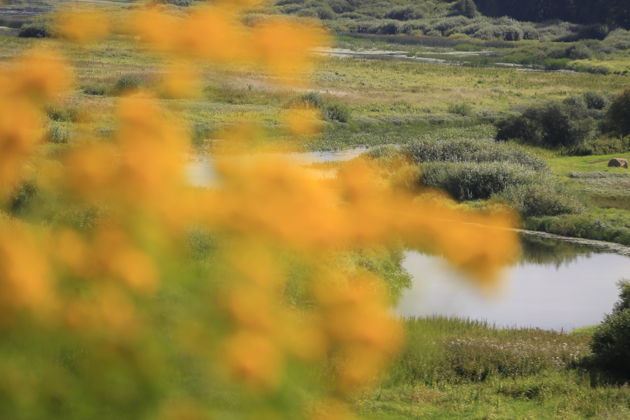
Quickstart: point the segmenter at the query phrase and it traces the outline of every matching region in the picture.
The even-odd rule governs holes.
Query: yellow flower
[[[323,128],[323,120],[321,114],[321,112],[311,107],[302,107],[298,108],[291,108],[283,112],[282,119],[283,122],[291,134],[297,136],[312,136],[321,132]]]
[[[35,47],[15,59],[6,70],[10,83],[9,95],[27,97],[39,101],[54,101],[61,94],[66,92],[71,88],[73,81],[73,74],[66,62],[59,54],[50,48]]]
[[[160,87],[164,95],[170,98],[190,98],[199,96],[202,91],[201,75],[189,64],[184,64],[182,65],[172,65],[166,68],[161,81]]]
[[[231,377],[254,391],[265,393],[274,390],[279,386],[283,372],[283,359],[280,351],[270,338],[261,334],[245,331],[241,331],[226,339],[223,346],[223,354],[222,359]]]
[[[93,43],[103,39],[109,34],[110,25],[109,20],[107,15],[100,11],[92,8],[81,8],[72,10],[67,8],[57,13],[54,17],[55,25],[55,32],[69,40],[81,44]]]
[[[26,228],[3,220],[0,224],[0,305],[5,308],[22,307],[27,307],[35,311],[44,311],[48,309],[55,299],[55,294],[47,260],[45,252]]]
[[[159,7],[148,7],[141,9],[132,15],[130,22],[130,31],[139,37],[141,42],[148,47],[154,50],[164,52],[172,52],[176,42],[176,38],[181,28],[181,20]]]
[[[252,29],[252,35],[254,50],[258,55],[260,62],[264,63],[268,70],[284,83],[294,83],[311,70],[315,59],[314,49],[318,47],[325,47],[328,43],[327,35],[322,28],[305,22],[297,23],[287,19],[275,18],[266,20]]]
[[[0,193],[6,193],[12,190],[19,180],[22,174],[25,162],[35,151],[37,144],[41,142],[44,134],[40,112],[29,102],[19,100],[9,101],[0,98]]]

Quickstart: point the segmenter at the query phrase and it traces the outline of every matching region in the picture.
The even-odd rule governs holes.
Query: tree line
[[[630,0],[476,0],[476,5],[479,11],[485,15],[497,17],[502,16],[509,16],[519,20],[536,22],[555,19],[586,24],[604,24],[613,27],[622,27],[630,29]]]

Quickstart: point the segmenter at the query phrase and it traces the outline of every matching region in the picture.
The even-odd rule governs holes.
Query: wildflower
[[[223,348],[223,360],[230,376],[244,385],[255,391],[264,393],[274,390],[279,384],[282,376],[283,366],[283,359],[280,351],[270,338],[264,335],[251,332],[241,331],[226,339]]]
[[[66,9],[61,11],[54,16],[55,24],[55,32],[61,36],[71,41],[81,44],[93,43],[103,39],[109,34],[109,23],[107,15],[95,9],[87,8],[81,8],[72,10]]]

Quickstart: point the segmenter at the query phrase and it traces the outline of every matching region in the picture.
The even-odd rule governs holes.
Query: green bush
[[[591,348],[594,355],[594,360],[597,365],[614,373],[614,375],[626,380],[630,380],[630,284],[627,280],[620,283],[620,299],[615,305],[611,314],[607,315],[602,323],[598,326],[593,335],[593,340],[591,344]]]
[[[568,64],[571,60],[572,59],[564,58],[550,58],[543,61],[543,66],[545,70],[548,70],[553,71],[566,69]]]
[[[496,123],[497,131],[496,139],[500,141],[514,139],[533,145],[551,148],[573,147],[581,144],[592,136],[595,126],[594,113],[588,111],[584,100],[580,98],[575,100],[566,100],[562,102],[551,102],[544,105],[531,107],[525,110],[521,115],[511,116]]]
[[[619,153],[624,153],[630,150],[630,137],[622,138],[615,137],[617,138],[604,138],[588,141],[581,145],[568,150],[568,155],[580,156],[601,155],[605,155]]]
[[[76,108],[66,107],[68,108],[63,108],[55,106],[50,106],[46,111],[48,116],[52,121],[67,122],[76,122],[78,119],[78,111]]]
[[[465,103],[462,103],[458,104],[453,104],[449,105],[447,109],[449,113],[458,115],[463,116],[471,116],[473,112],[472,106],[469,104]]]
[[[81,89],[84,94],[89,95],[101,96],[106,94],[107,93],[107,89],[105,85],[101,83],[96,83],[92,84],[89,84],[81,86]]]
[[[577,213],[582,210],[582,205],[575,199],[555,185],[547,180],[540,179],[540,182],[508,186],[505,190],[498,194],[498,197],[506,201],[520,213],[524,217],[553,216],[562,214]]]
[[[603,110],[608,106],[609,102],[608,98],[600,93],[594,92],[586,92],[583,96],[588,109]]]
[[[509,164],[502,162],[474,163],[469,162],[461,163],[430,163],[422,165],[422,182],[424,186],[441,189],[447,192],[454,198],[461,201],[470,200],[488,199],[495,194],[503,192],[507,188],[531,183],[534,177],[534,172],[522,166]]]
[[[388,12],[384,17],[390,19],[405,21],[423,18],[423,13],[417,9],[408,5],[407,7],[403,7],[395,8]]]
[[[125,74],[118,79],[114,85],[113,89],[113,93],[117,95],[121,95],[137,90],[146,84],[146,80],[140,75],[136,74]]]
[[[18,31],[18,36],[22,38],[47,38],[53,36],[48,25],[41,23],[35,23],[31,24],[22,26],[19,32]]]
[[[335,121],[344,123],[349,121],[351,116],[351,111],[349,107],[344,104],[336,103],[330,103],[323,98],[318,92],[309,92],[289,102],[287,106],[304,106],[319,109],[328,121]]]
[[[625,136],[630,134],[630,88],[628,88],[614,99],[609,107],[606,117],[608,126],[610,127],[611,131],[618,135]]]
[[[417,140],[406,145],[402,148],[402,152],[418,163],[427,162],[474,162],[478,163],[489,162],[506,162],[530,168],[536,171],[547,171],[547,165],[543,160],[530,153],[518,146],[486,141],[470,140],[450,140]]]
[[[350,109],[346,105],[337,103],[326,105],[325,110],[325,115],[327,120],[332,121],[336,121],[344,123],[348,122],[351,114]]]

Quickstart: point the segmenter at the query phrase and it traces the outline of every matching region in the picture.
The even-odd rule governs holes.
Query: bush
[[[545,70],[555,71],[560,70],[566,69],[568,64],[571,60],[567,58],[550,58],[543,61],[543,66]]]
[[[584,100],[579,99],[561,102],[551,102],[542,106],[532,107],[525,110],[521,115],[509,117],[496,123],[497,131],[496,139],[500,141],[515,139],[525,143],[550,148],[573,147],[580,145],[590,138],[595,128],[593,114],[589,113]]]
[[[570,149],[568,151],[570,155],[578,156],[601,155],[605,155],[619,153],[624,153],[630,150],[630,137],[624,138],[604,138],[588,141],[581,145]]]
[[[476,163],[503,162],[519,165],[538,171],[547,171],[547,165],[543,160],[517,146],[509,146],[498,143],[473,140],[452,140],[421,140],[415,141],[403,147],[402,152],[417,163],[430,162],[472,162]]]
[[[297,101],[293,101],[303,106],[315,108],[323,110],[325,106],[324,100],[319,93],[315,92],[310,92],[303,95],[298,98]]]
[[[448,111],[449,113],[458,115],[463,116],[468,116],[472,115],[472,106],[466,103],[462,103],[460,104],[452,104],[448,106]]]
[[[607,315],[602,323],[598,326],[593,335],[593,339],[591,347],[596,365],[612,372],[621,379],[628,380],[630,378],[630,284],[627,280],[620,283],[620,299],[615,305],[611,314]]]
[[[517,210],[524,217],[553,216],[562,214],[577,213],[581,211],[582,207],[579,202],[556,186],[542,179],[538,182],[534,182],[530,184],[509,186],[497,196],[506,201]]]
[[[608,98],[596,92],[588,92],[583,95],[586,105],[588,109],[602,110],[606,108],[609,102]]]
[[[583,59],[588,59],[593,57],[593,53],[586,45],[582,44],[577,44],[567,48],[565,51],[564,57],[574,60]]]
[[[348,122],[350,118],[350,114],[351,114],[350,110],[346,105],[337,103],[326,105],[325,110],[325,115],[327,120],[332,121],[336,121],[344,123]]]
[[[394,21],[395,22],[388,22],[378,26],[377,32],[381,34],[392,35],[398,34],[401,33],[401,27],[399,23]]]
[[[630,134],[630,87],[613,100],[608,110],[606,118],[609,129],[616,134],[623,136]]]
[[[104,84],[98,83],[94,83],[96,84],[90,84],[81,86],[81,90],[82,90],[84,94],[89,95],[101,96],[106,94],[107,90],[106,86]]]
[[[444,190],[457,200],[463,201],[468,200],[488,199],[493,195],[502,192],[510,187],[531,183],[534,176],[532,171],[519,165],[513,165],[501,162],[478,163],[466,162],[464,163],[430,163],[422,165],[423,175],[422,179],[423,185]]]
[[[36,23],[22,26],[18,34],[19,37],[24,38],[47,38],[52,36],[50,29],[47,25],[43,24]]]
[[[113,88],[113,93],[117,95],[125,94],[137,90],[147,82],[139,75],[135,74],[125,74],[120,77],[116,82]]]
[[[423,18],[423,13],[412,7],[403,7],[401,8],[397,8],[393,9],[387,13],[384,17],[390,19],[405,21]]]
[[[328,103],[318,92],[310,92],[303,95],[296,99],[289,102],[288,106],[299,106],[319,109],[328,121],[348,122],[350,118],[351,114],[349,107],[344,104],[336,103]]]
[[[68,130],[60,126],[54,125],[50,127],[48,134],[48,140],[52,143],[59,144],[63,144],[68,143],[70,138],[70,134]]]

